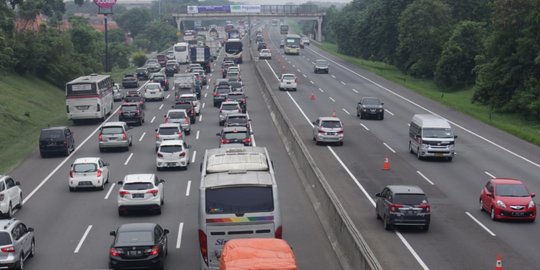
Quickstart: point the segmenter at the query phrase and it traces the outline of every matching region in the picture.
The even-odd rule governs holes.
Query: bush
[[[146,54],[142,51],[137,51],[139,52],[135,52],[132,56],[132,62],[138,67],[139,67],[143,66],[146,62],[148,58],[147,58]]]

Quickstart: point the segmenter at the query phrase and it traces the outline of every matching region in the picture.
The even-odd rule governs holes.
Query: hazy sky
[[[234,2],[243,2],[249,4],[261,4],[267,5],[278,4],[286,4],[290,3],[295,4],[300,4],[308,2],[308,0],[231,0]],[[347,3],[352,1],[350,0],[316,0],[313,2],[328,2],[343,3]],[[200,2],[203,3],[205,2]]]

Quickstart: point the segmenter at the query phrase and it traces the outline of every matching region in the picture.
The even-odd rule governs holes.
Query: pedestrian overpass
[[[229,19],[227,18],[245,18],[251,26],[251,18],[257,18],[282,19],[289,18],[297,20],[312,20],[316,22],[314,28],[314,36],[315,40],[320,41],[322,40],[322,23],[325,13],[320,11],[316,5],[233,5],[238,6],[249,7],[239,11],[235,10],[231,10],[232,5],[230,6],[200,6],[197,10],[197,6],[186,6],[182,12],[174,14],[173,15],[177,25],[177,29],[181,32],[182,21],[193,21],[214,20],[217,18]]]

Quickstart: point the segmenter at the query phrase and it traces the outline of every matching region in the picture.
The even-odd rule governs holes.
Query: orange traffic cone
[[[383,170],[390,170],[390,165],[388,157],[385,155],[383,167]]]
[[[332,117],[336,117],[336,110],[334,109],[333,108]]]
[[[314,93],[311,93],[310,97],[309,98],[310,100],[315,101],[316,99],[316,97]]]
[[[502,261],[502,259],[500,255],[497,256],[496,266],[495,270],[503,270]]]

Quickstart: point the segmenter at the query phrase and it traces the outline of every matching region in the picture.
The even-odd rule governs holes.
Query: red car
[[[508,178],[494,178],[487,182],[481,192],[479,202],[480,202],[481,210],[490,213],[492,220],[506,219],[517,220],[526,220],[534,222],[536,217],[536,205],[532,198],[535,197],[535,193],[530,193],[525,185],[519,180]]]

